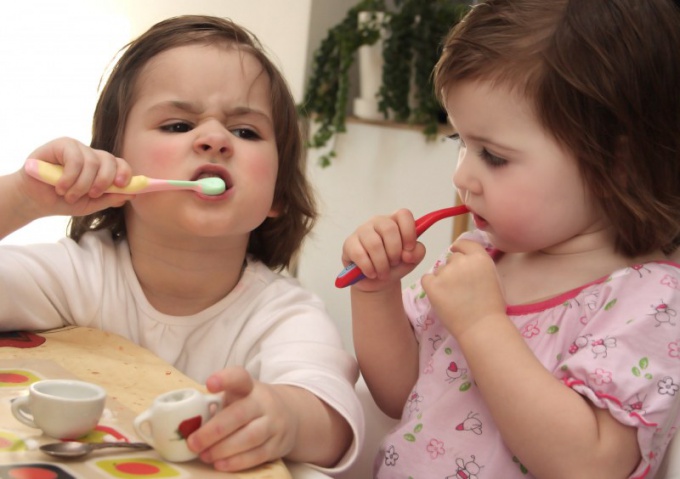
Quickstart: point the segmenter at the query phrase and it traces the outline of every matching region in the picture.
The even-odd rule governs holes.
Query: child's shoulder
[[[620,288],[630,287],[637,288],[644,284],[646,287],[657,288],[669,288],[676,291],[680,294],[680,265],[671,261],[653,261],[649,262],[636,264],[617,270],[599,282],[606,284],[610,283]]]
[[[593,308],[593,301],[604,311],[615,310],[620,311],[625,310],[630,314],[655,314],[656,311],[663,310],[672,314],[680,308],[680,265],[665,261],[659,261],[633,265],[613,272],[612,274],[583,288],[575,299]]]

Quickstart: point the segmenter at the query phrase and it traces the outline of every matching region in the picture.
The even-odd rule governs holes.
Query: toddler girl
[[[680,266],[666,257],[680,236],[680,80],[680,13],[671,0],[488,0],[476,5],[449,35],[435,73],[435,86],[461,147],[453,181],[477,228],[463,236],[420,282],[402,291],[400,279],[422,260],[425,247],[416,241],[413,215],[406,210],[371,219],[348,238],[343,246],[343,263],[355,262],[368,277],[351,288],[354,342],[362,373],[380,409],[402,421],[385,439],[376,462],[377,478],[653,478],[677,426],[680,398]]]

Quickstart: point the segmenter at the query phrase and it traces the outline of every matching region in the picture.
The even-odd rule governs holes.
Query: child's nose
[[[469,193],[478,193],[480,189],[480,184],[475,175],[473,169],[473,161],[470,159],[466,159],[466,150],[461,150],[453,177],[453,183],[462,198],[466,197]]]
[[[214,155],[224,156],[231,153],[231,142],[229,136],[229,132],[220,125],[213,125],[209,127],[206,125],[201,133],[195,140],[194,145],[195,150],[200,153],[208,153]]]

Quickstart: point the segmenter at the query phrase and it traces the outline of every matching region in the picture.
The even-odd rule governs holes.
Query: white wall
[[[329,312],[339,326],[348,349],[352,350],[349,289],[337,289],[334,285],[335,278],[342,268],[341,257],[342,244],[347,236],[373,215],[390,213],[400,208],[408,208],[418,217],[428,212],[455,204],[455,190],[452,185],[452,177],[458,155],[456,144],[442,136],[428,143],[421,131],[381,127],[366,124],[348,123],[348,132],[337,137],[336,150],[337,156],[329,167],[323,169],[317,166],[316,160],[321,152],[314,150],[310,151],[308,169],[310,178],[315,186],[320,201],[321,217],[310,238],[306,241],[298,269],[298,277],[303,284],[321,296],[325,301]],[[427,248],[426,258],[404,281],[404,286],[424,273],[451,242],[453,221],[447,218],[435,224],[419,238]]]

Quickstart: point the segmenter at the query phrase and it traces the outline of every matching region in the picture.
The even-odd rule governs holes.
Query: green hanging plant
[[[386,8],[383,0],[364,0],[348,11],[343,21],[331,29],[314,55],[313,66],[302,104],[298,106],[301,116],[310,117],[319,125],[307,145],[312,148],[320,148],[326,145],[333,135],[346,131],[345,124],[350,85],[349,70],[355,60],[356,51],[363,45],[373,45],[380,37],[380,24],[376,21],[358,29],[358,13],[362,11],[382,11]],[[331,158],[336,154],[332,151],[320,159],[321,166],[328,166]]]
[[[449,29],[460,20],[469,8],[470,1],[440,0],[393,0],[388,9],[385,0],[363,0],[350,10],[342,21],[330,30],[315,53],[312,70],[299,111],[301,116],[309,118],[316,125],[315,130],[308,142],[309,148],[323,148],[336,134],[345,132],[346,115],[350,88],[350,69],[356,58],[356,53],[360,46],[375,44],[380,38],[381,30],[385,32],[383,59],[382,86],[378,95],[379,109],[386,117],[398,122],[421,125],[428,140],[435,137],[439,124],[445,122],[445,116],[434,94],[431,78],[432,72],[441,51],[441,44]],[[364,27],[358,28],[358,15],[360,11],[386,12],[382,24],[376,17]],[[336,152],[332,150],[319,159],[321,166],[328,166]]]

